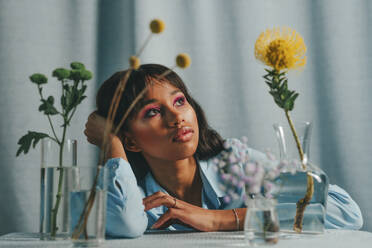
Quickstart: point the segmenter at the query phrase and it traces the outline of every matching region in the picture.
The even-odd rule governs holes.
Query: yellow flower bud
[[[187,68],[191,63],[191,59],[188,54],[184,53],[180,53],[182,54],[177,55],[176,59],[176,63],[178,67],[183,68]]]
[[[155,20],[152,20],[150,24],[150,28],[152,33],[156,33],[157,34],[163,32],[165,28],[165,24],[162,20],[158,19],[153,19]]]
[[[129,59],[129,63],[131,68],[134,69],[138,69],[140,66],[140,60],[139,58],[135,56],[131,56]]]

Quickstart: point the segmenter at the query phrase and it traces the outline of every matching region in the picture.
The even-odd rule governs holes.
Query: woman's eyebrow
[[[182,91],[178,89],[173,91],[169,94],[172,95],[173,95],[179,92],[180,92]]]
[[[146,105],[151,103],[158,102],[158,100],[156,99],[148,99],[140,102],[140,106],[142,107]],[[170,94],[171,96],[177,94],[175,93],[181,92],[181,91],[177,89],[177,90],[172,91]]]

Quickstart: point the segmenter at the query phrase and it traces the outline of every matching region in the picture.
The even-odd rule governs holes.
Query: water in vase
[[[303,160],[301,161],[295,140],[288,126],[276,124],[274,126],[279,145],[280,153],[280,158],[288,160],[296,159],[300,161],[299,166],[294,174],[290,173],[282,173],[277,181],[279,188],[276,198],[278,202],[277,206],[277,210],[279,218],[281,231],[293,232],[294,219],[296,215],[297,202],[305,196],[307,189],[308,176],[312,177],[314,184],[314,192],[309,204],[306,207],[302,224],[302,233],[323,233],[325,220],[327,198],[328,194],[328,177],[320,168],[311,163],[309,157],[311,130],[311,123],[306,122],[295,123],[295,128],[304,153]],[[303,164],[307,168],[303,169]]]

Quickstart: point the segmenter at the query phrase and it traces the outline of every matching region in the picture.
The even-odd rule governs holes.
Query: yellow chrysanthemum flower
[[[163,32],[165,28],[165,24],[162,20],[158,19],[153,19],[155,20],[152,20],[150,24],[150,28],[152,33],[156,33],[157,34]]]
[[[255,44],[255,57],[262,62],[278,71],[285,69],[294,69],[302,67],[306,64],[306,47],[303,38],[294,30],[290,28],[275,28],[261,33],[257,40]]]
[[[191,63],[191,59],[188,54],[184,53],[180,53],[182,54],[178,54],[176,58],[176,63],[178,67],[183,68],[187,68]]]
[[[131,56],[129,59],[129,63],[131,68],[134,69],[138,69],[140,66],[140,60],[139,58],[135,56]]]

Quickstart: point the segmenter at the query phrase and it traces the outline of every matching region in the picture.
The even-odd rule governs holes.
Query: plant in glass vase
[[[290,113],[294,108],[295,101],[300,94],[288,88],[288,80],[286,74],[291,69],[302,68],[306,63],[306,47],[303,38],[294,30],[290,28],[275,28],[261,33],[255,44],[255,58],[271,68],[266,70],[267,74],[263,76],[265,82],[269,87],[269,92],[272,96],[275,102],[284,112],[290,128],[291,133],[295,142],[296,146],[302,166],[303,171],[307,171],[307,156],[305,156],[301,141],[291,118]],[[310,203],[313,197],[314,191],[314,178],[311,174],[307,172],[307,180],[306,192],[303,198],[298,200],[296,206],[296,212],[293,225],[293,230],[298,233],[302,232],[303,226],[304,213],[306,208]]]
[[[48,79],[45,75],[38,73],[31,75],[30,79],[37,87],[41,103],[38,110],[43,113],[47,118],[53,135],[41,132],[28,131],[28,133],[20,138],[18,142],[19,148],[16,155],[17,157],[22,153],[27,154],[32,145],[33,149],[41,139],[49,139],[56,143],[59,149],[58,164],[60,168],[62,168],[64,164],[63,157],[66,140],[67,127],[69,126],[79,104],[86,98],[85,93],[87,87],[86,82],[92,78],[92,73],[88,70],[86,70],[84,65],[79,62],[72,62],[70,65],[72,69],[58,68],[53,71],[52,76],[57,78],[61,85],[60,110],[55,105],[55,98],[52,96],[45,97],[43,93],[43,86],[48,83]],[[58,231],[57,220],[58,212],[60,207],[62,195],[64,176],[64,170],[60,169],[59,172],[57,192],[55,196],[56,198],[49,217],[50,223],[48,223],[51,237],[55,237]],[[62,132],[59,136],[55,129],[55,124],[51,118],[57,116],[62,118]]]
[[[219,175],[220,181],[220,187],[226,194],[223,201],[233,207],[240,207],[244,201],[247,206],[247,210],[244,228],[246,239],[249,243],[257,244],[264,243],[277,243],[279,236],[279,222],[276,210],[276,202],[274,197],[279,188],[275,181],[283,170],[294,172],[295,165],[295,161],[288,162],[284,161],[278,162],[271,153],[267,153],[267,156],[259,160],[253,160],[249,154],[250,149],[248,148],[246,138],[242,138],[242,141],[235,139],[225,141],[224,145],[224,149],[212,162]]]

